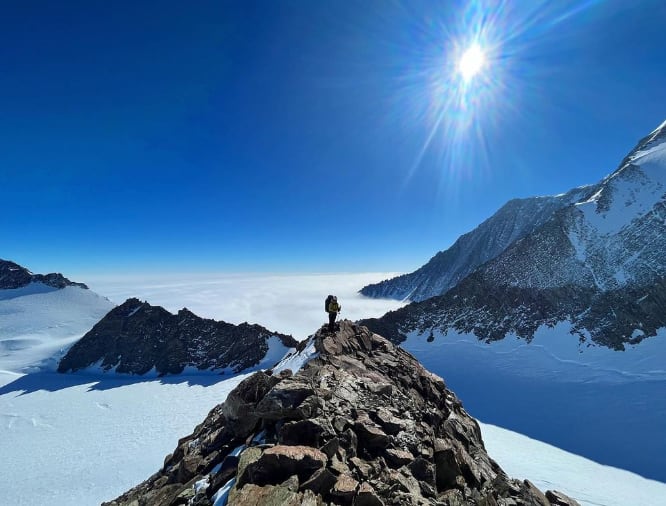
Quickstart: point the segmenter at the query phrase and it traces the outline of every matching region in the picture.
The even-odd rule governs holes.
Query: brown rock
[[[325,466],[328,459],[324,453],[317,449],[306,446],[295,446],[277,445],[264,451],[258,459],[247,466],[246,473],[251,482],[259,485],[278,484],[292,475],[297,475],[301,481],[306,481],[316,470]]]
[[[297,419],[301,418],[298,408],[305,399],[313,394],[313,390],[310,384],[303,379],[296,376],[288,381],[284,380],[271,389],[256,405],[253,416],[267,420],[282,420]]]
[[[376,412],[376,417],[379,423],[386,433],[393,436],[405,428],[405,424],[400,420],[393,415],[386,409],[381,408]]]
[[[225,402],[222,406],[222,412],[227,421],[226,429],[238,437],[247,437],[250,433],[254,431],[259,419],[255,409],[256,404],[259,400],[263,399],[266,394],[280,379],[265,374],[262,372],[258,372],[243,381],[233,390],[229,394]]]
[[[320,447],[320,442],[324,435],[330,435],[333,431],[329,424],[324,424],[318,420],[308,420],[310,419],[290,422],[285,423],[281,428],[279,432],[278,439],[281,444],[292,445],[304,445],[316,447]]]
[[[229,497],[229,504],[236,506],[301,506],[302,502],[302,495],[296,492],[291,491],[286,488],[278,486],[259,486],[252,484],[246,484],[243,488],[233,490]]]
[[[375,491],[373,487],[367,482],[363,482],[359,487],[356,497],[354,501],[354,506],[384,506],[384,502],[377,496]]]
[[[354,429],[362,446],[369,448],[377,448],[382,449],[388,446],[390,441],[388,437],[377,425],[359,422],[354,423]]]
[[[528,495],[532,499],[534,506],[550,506],[550,502],[542,492],[533,484],[528,480],[523,481],[522,491]]]
[[[309,480],[308,480],[301,485],[301,489],[306,490],[310,490],[316,494],[326,495],[330,491],[337,481],[336,476],[332,474],[327,468],[321,468],[314,473]]]
[[[340,440],[336,437],[334,437],[323,446],[319,449],[329,457],[329,459],[333,457],[337,452],[340,445]]]
[[[413,455],[407,451],[396,449],[387,449],[384,455],[386,460],[388,464],[395,468],[399,468],[412,462],[414,459]]]
[[[555,491],[547,491],[545,495],[548,500],[552,506],[581,506],[578,502],[571,498],[559,492]]]
[[[354,495],[359,484],[354,478],[347,474],[342,474],[337,479],[336,483],[331,491],[331,495],[345,504],[350,504],[353,499]]]
[[[435,485],[435,470],[434,465],[430,462],[420,457],[418,457],[411,462],[408,466],[409,470],[415,478],[421,482],[426,483],[430,485]]]
[[[532,485],[509,478],[485,451],[478,425],[465,411],[456,396],[445,388],[443,381],[425,370],[412,356],[364,328],[343,320],[336,335],[318,333],[314,339],[319,355],[294,375],[278,374],[271,376],[259,373],[246,379],[229,396],[228,402],[214,408],[206,419],[191,435],[182,439],[159,473],[115,500],[117,506],[164,505],[186,501],[195,506],[210,506],[210,498],[235,472],[238,480],[230,495],[230,506],[278,505],[325,506],[337,505],[464,506],[474,504],[481,506],[575,506],[575,501],[553,491],[546,497]],[[264,431],[266,444],[245,449],[237,459],[228,455],[244,441],[251,446],[253,436],[260,429]],[[207,478],[210,484],[206,493],[191,497],[192,482],[205,476],[223,460],[223,465]]]

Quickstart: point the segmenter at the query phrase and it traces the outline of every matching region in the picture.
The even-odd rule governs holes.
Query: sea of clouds
[[[89,276],[84,280],[92,290],[108,298],[117,305],[122,304],[127,298],[135,297],[174,312],[185,307],[199,316],[238,324],[244,322],[257,323],[271,330],[291,334],[298,340],[306,339],[328,320],[324,308],[324,300],[328,294],[335,294],[342,306],[341,318],[353,320],[371,317],[378,317],[405,304],[398,301],[363,297],[357,292],[365,285],[393,277],[397,273],[370,273],[352,274],[335,274],[199,274],[155,276]]]

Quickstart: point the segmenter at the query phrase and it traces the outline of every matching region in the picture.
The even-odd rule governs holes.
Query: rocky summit
[[[0,289],[15,289],[24,287],[32,283],[41,283],[48,286],[59,289],[69,286],[74,286],[85,289],[89,289],[85,284],[73,282],[68,279],[59,273],[39,274],[34,274],[27,269],[11,261],[0,259]]]
[[[579,503],[557,491],[542,492],[529,482],[512,479],[486,453],[477,422],[467,414],[457,396],[446,388],[443,380],[424,369],[414,357],[368,329],[344,320],[335,334],[323,328],[299,346],[301,354],[311,353],[314,357],[295,373],[285,368],[289,362],[298,363],[298,356],[286,358],[272,370],[258,372],[240,383],[223,404],[216,406],[190,436],[183,438],[155,475],[105,506],[184,505],[200,506],[339,505],[376,506],[402,505],[571,506]]]
[[[260,326],[246,323],[238,325],[199,317],[185,308],[174,315],[163,308],[132,298],[112,310],[75,344],[61,360],[58,367],[59,372],[75,371],[98,363],[104,371],[114,368],[117,373],[144,374],[153,369],[160,374],[179,374],[187,367],[216,370],[229,368],[236,372],[258,365],[269,350],[269,338],[276,338],[284,348],[293,348],[298,344],[291,336],[273,332]]]

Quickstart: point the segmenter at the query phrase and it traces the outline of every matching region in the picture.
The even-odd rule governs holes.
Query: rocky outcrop
[[[41,283],[48,286],[59,289],[69,286],[74,286],[85,289],[89,289],[85,284],[73,282],[68,279],[59,273],[52,273],[44,275],[40,274],[34,274],[27,269],[11,261],[0,259],[0,289],[17,289],[28,285],[31,283]]]
[[[318,355],[295,374],[278,366],[273,371],[259,372],[244,380],[189,436],[183,438],[155,475],[106,506],[214,505],[351,505],[364,506],[399,505],[572,506],[579,503],[557,492],[541,492],[529,482],[510,479],[485,451],[478,424],[467,414],[458,398],[446,387],[442,379],[425,370],[411,355],[366,328],[344,321],[334,335],[322,329],[313,338]]]
[[[294,348],[297,344],[293,337],[268,330],[260,326],[246,323],[235,325],[221,321],[201,318],[186,309],[182,309],[175,315],[162,308],[133,298],[112,310],[75,344],[61,360],[58,367],[59,372],[75,371],[99,363],[103,370],[114,369],[120,373],[144,374],[154,368],[158,374],[181,373],[187,366],[212,370],[230,368],[237,372],[259,364],[269,350],[269,338],[274,337],[286,348]]]
[[[656,336],[659,329],[666,326],[666,314],[662,309],[666,304],[666,278],[656,279],[649,287],[625,286],[602,292],[592,288],[573,285],[543,289],[496,285],[477,271],[445,295],[409,305],[388,313],[380,318],[366,319],[359,322],[397,344],[403,342],[409,333],[431,334],[435,331],[445,334],[450,330],[463,334],[470,333],[487,342],[499,341],[509,334],[531,341],[540,326],[552,327],[564,321],[571,323],[570,332],[580,343],[597,344],[616,350],[624,350],[627,345],[635,345],[647,338]]]

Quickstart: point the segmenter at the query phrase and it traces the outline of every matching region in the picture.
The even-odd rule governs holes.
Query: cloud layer
[[[237,324],[244,322],[260,324],[272,330],[290,334],[300,341],[314,332],[328,320],[324,308],[324,299],[329,293],[337,295],[342,307],[341,317],[353,320],[369,317],[376,317],[404,305],[399,301],[371,299],[358,294],[358,290],[367,284],[376,282],[392,277],[395,273],[357,273],[353,274],[310,274],[287,275],[255,274],[171,275],[160,277],[88,277],[85,282],[96,292],[118,305],[132,296],[174,312],[185,307],[200,316]]]

